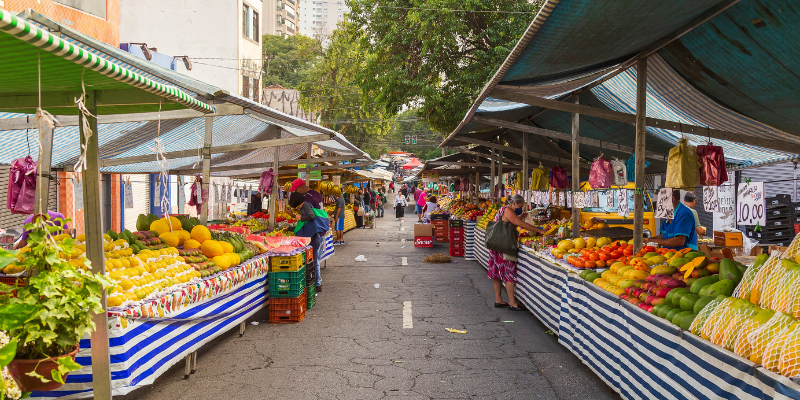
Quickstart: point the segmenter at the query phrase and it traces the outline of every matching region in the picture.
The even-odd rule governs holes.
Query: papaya
[[[695,303],[701,298],[695,294],[689,293],[681,296],[679,303],[680,308],[684,311],[693,311]]]
[[[710,296],[705,296],[707,297],[702,297],[697,300],[694,305],[693,310],[692,310],[694,314],[699,314],[701,310],[707,306],[710,302],[714,300],[714,297]]]
[[[681,291],[686,290],[685,288],[677,288],[670,290],[665,297],[665,301],[672,306],[674,297]]]
[[[593,282],[597,279],[601,279],[601,275],[595,272],[587,275],[585,279],[588,281]]]
[[[190,223],[192,227],[193,228],[198,225],[201,225],[199,220],[197,218],[193,217],[189,219]]]
[[[133,233],[126,229],[121,233],[125,235],[126,241],[128,241],[129,244],[132,244],[136,242],[136,238],[133,234]]]
[[[681,329],[685,330],[689,330],[697,315],[696,313],[690,313],[680,316],[676,317],[677,321],[676,325],[678,325]]]
[[[690,287],[690,291],[695,294],[699,294],[702,288],[708,285],[710,285],[719,281],[719,275],[713,275],[697,279]]]
[[[661,318],[666,318],[667,314],[676,308],[668,304],[664,303],[663,302],[663,306],[659,309],[657,316]]]
[[[106,233],[113,239],[111,240],[118,240],[119,238],[117,233],[112,230],[108,230]]]
[[[735,282],[734,286],[738,284],[741,280],[743,276],[742,272],[733,260],[725,258],[720,263],[720,271],[719,275],[721,280],[729,280]]]
[[[688,289],[682,288],[677,290],[677,291],[672,297],[671,301],[672,305],[676,307],[680,307],[680,301],[683,296],[691,293]]]
[[[722,279],[716,283],[712,284],[709,289],[705,292],[705,296],[723,296],[730,297],[736,287],[737,283],[732,280],[726,279]]]
[[[692,277],[692,278],[685,279],[684,281],[686,285],[686,287],[691,287],[694,283],[695,282],[701,278],[696,278]]]
[[[136,227],[137,231],[147,231],[149,230],[150,222],[146,215],[142,214],[140,214],[137,218]]]
[[[678,307],[675,307],[669,311],[665,316],[665,320],[666,319],[671,322],[672,322],[673,319],[678,313],[685,312]]]

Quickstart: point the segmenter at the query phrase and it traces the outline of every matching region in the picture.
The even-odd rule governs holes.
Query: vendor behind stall
[[[305,201],[311,204],[313,208],[320,209],[324,209],[323,199],[322,195],[318,192],[309,188],[303,179],[298,178],[293,181],[290,192],[297,192],[303,195],[305,199]]]
[[[673,220],[664,220],[661,224],[661,234],[653,238],[645,238],[644,241],[654,242],[663,247],[671,248],[676,250],[680,250],[688,247],[694,250],[698,250],[697,243],[697,233],[695,227],[695,219],[693,214],[688,207],[680,202],[680,190],[673,190],[672,195],[672,200],[674,208]]]
[[[262,194],[261,192],[254,192],[251,196],[250,201],[247,206],[247,215],[250,216],[259,212],[267,213],[267,210],[263,209]]]
[[[48,210],[46,218],[43,214],[35,214],[30,216],[25,220],[23,226],[34,222],[34,217],[45,217],[45,221],[53,221],[50,223],[58,226],[62,226],[62,221],[58,221],[58,219],[65,219],[64,215],[55,211]],[[19,241],[15,244],[14,249],[19,249],[27,246],[27,239],[30,231],[26,229],[22,234]],[[63,227],[65,234],[70,229],[65,223]]]

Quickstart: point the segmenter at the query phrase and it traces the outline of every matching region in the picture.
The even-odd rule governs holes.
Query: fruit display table
[[[139,387],[151,384],[171,367],[210,341],[230,330],[267,305],[268,297],[267,271],[269,266],[267,256],[258,256],[235,268],[256,270],[243,280],[222,278],[202,287],[197,296],[189,296],[182,298],[187,305],[160,317],[130,317],[124,313],[109,313],[109,334],[113,395],[124,395]],[[76,361],[86,367],[68,375],[65,385],[53,392],[33,393],[33,398],[92,398],[91,348],[89,339],[82,339]],[[173,304],[156,304],[155,308],[164,307],[165,312]],[[226,272],[236,272],[232,269]]]
[[[345,211],[344,232],[346,232],[356,227],[356,224],[354,216],[354,212],[350,209],[346,209]]]
[[[800,399],[800,387],[787,378],[767,370],[725,349],[700,338],[619,298],[578,277],[572,269],[530,249],[521,249],[517,269],[517,297],[541,322],[558,335],[560,343],[576,355],[613,389],[628,399],[670,398],[681,399]],[[483,245],[486,231],[476,228],[474,251],[479,264],[488,267],[488,251]]]

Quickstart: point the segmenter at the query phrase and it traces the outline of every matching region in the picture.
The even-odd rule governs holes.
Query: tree
[[[264,62],[264,73],[263,83],[265,87],[275,84],[294,90],[304,78],[315,61],[323,53],[319,41],[301,35],[291,36],[285,38],[275,35],[264,35],[262,39],[262,50]]]
[[[363,66],[364,54],[358,40],[354,40],[350,29],[336,29],[329,38],[329,45],[313,63],[297,87],[301,92],[300,105],[307,112],[314,112],[321,117],[320,124],[342,134],[356,146],[375,157],[389,148],[378,141],[389,130],[391,116],[387,116],[383,108],[372,103],[357,85],[356,76]],[[339,25],[346,27],[348,22],[344,21]]]
[[[360,47],[365,51],[364,62],[357,76],[358,83],[365,95],[392,116],[405,107],[416,107],[420,116],[425,118],[432,129],[447,134],[456,127],[482,88],[502,63],[542,5],[543,0],[464,0],[349,0],[351,23],[347,25],[351,35],[359,39]]]

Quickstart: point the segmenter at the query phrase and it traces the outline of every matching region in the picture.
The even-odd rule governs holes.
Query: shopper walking
[[[363,228],[363,217],[364,213],[363,198],[363,190],[359,189],[358,193],[356,195],[353,200],[353,207],[354,217],[356,224],[356,228]]]
[[[295,236],[302,237],[309,237],[311,241],[310,245],[315,252],[314,255],[315,281],[316,291],[321,293],[322,285],[319,262],[319,253],[317,252],[321,247],[321,241],[322,235],[326,234],[330,228],[328,216],[324,209],[317,209],[313,207],[311,203],[307,201],[304,195],[298,192],[292,192],[288,203],[290,208],[298,212],[296,218],[298,221],[295,230]]]
[[[415,191],[416,204],[415,211],[418,216],[419,223],[422,221],[423,211],[423,207],[425,206],[427,199],[427,193],[424,191],[418,189],[419,193],[418,197]]]
[[[404,212],[407,205],[406,197],[404,196],[396,195],[394,201],[394,207],[396,211],[396,218],[403,222],[404,219]]]
[[[345,215],[345,201],[343,196],[340,193],[338,196],[334,196],[335,198],[335,207],[333,215],[335,219],[335,230],[334,245],[344,245],[343,235]]]
[[[363,195],[362,193],[364,208],[364,213],[366,214],[370,212],[370,207],[372,199],[371,193],[371,190],[367,188],[366,190],[363,190]]]
[[[509,306],[509,310],[518,311],[523,310],[519,306],[515,298],[515,285],[517,281],[516,264],[516,258],[512,256],[507,256],[499,252],[493,250],[489,250],[488,273],[488,278],[493,280],[493,284],[495,295],[495,307],[497,308]],[[515,195],[511,197],[508,206],[500,207],[494,218],[495,223],[500,221],[509,223],[540,235],[544,235],[544,230],[538,228],[523,221],[527,214],[522,211],[526,200],[520,195]],[[508,303],[504,302],[502,298],[501,291],[504,284],[508,297]]]

